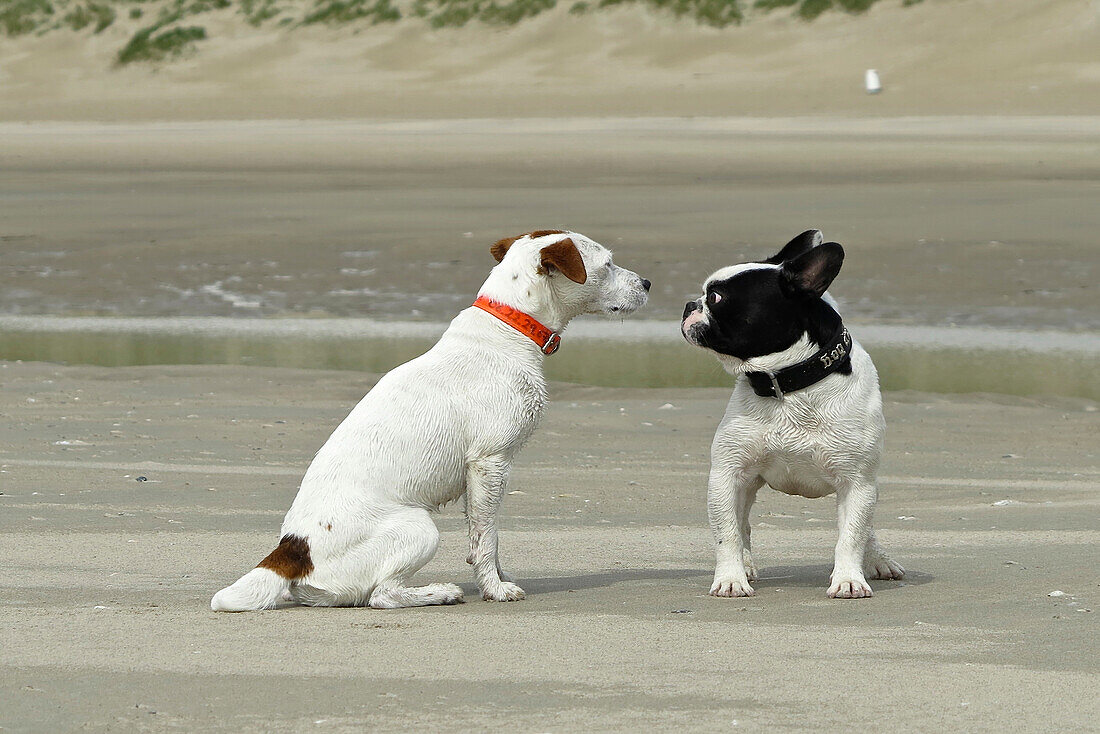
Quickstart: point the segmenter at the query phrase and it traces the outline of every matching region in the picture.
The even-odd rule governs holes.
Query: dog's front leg
[[[501,570],[499,559],[496,517],[500,501],[505,489],[508,475],[508,465],[502,457],[490,457],[469,462],[467,469],[467,513],[470,535],[470,553],[468,560],[473,566],[475,578],[484,599],[492,601],[514,601],[525,598],[525,592],[517,585],[511,582]]]
[[[872,531],[872,519],[874,506],[877,500],[877,486],[872,482],[852,482],[838,487],[837,496],[839,536],[835,551],[834,568],[831,575],[831,583],[826,595],[835,598],[865,598],[874,595],[866,580],[863,569],[863,563]]]
[[[464,497],[465,507],[464,511],[467,522],[470,549],[466,561],[470,565],[474,564],[479,544],[479,535],[476,531],[470,513],[470,507],[469,492]],[[500,562],[498,550],[496,567],[499,575],[502,580],[508,582],[514,582],[514,577],[510,574],[504,571]]]
[[[758,490],[763,484],[763,479],[754,472],[747,471],[739,467],[725,467],[715,462],[711,472],[708,487],[708,515],[716,544],[716,568],[710,595],[724,597],[754,596],[755,592],[749,584],[749,570],[755,577],[755,567],[746,568],[746,559],[749,549],[749,512]]]

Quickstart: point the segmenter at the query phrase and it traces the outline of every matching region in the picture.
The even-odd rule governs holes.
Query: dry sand
[[[1095,0],[927,0],[905,9],[898,0],[886,0],[859,17],[835,11],[806,24],[783,9],[719,31],[631,5],[577,17],[568,13],[571,1],[510,29],[473,24],[461,29],[432,30],[417,19],[395,25],[254,29],[233,8],[194,19],[210,36],[193,57],[157,67],[138,65],[114,70],[115,55],[142,21],[119,21],[99,35],[66,32],[4,40],[0,47],[0,120],[132,120],[155,119],[546,117],[588,115],[750,115],[1099,114],[1100,106],[1100,11]],[[872,66],[881,72],[885,92],[872,98],[863,92],[863,73]]]
[[[5,363],[0,364],[0,552],[5,561],[0,602],[0,725],[7,731],[258,731],[438,729],[599,730],[840,729],[871,731],[1095,731],[1100,709],[1095,694],[1100,677],[1097,499],[1097,404],[1087,401],[892,393],[885,400],[889,434],[876,521],[883,542],[910,572],[905,582],[875,582],[871,600],[835,601],[823,597],[834,538],[833,503],[762,493],[753,523],[763,577],[752,600],[718,600],[707,596],[712,560],[704,506],[707,446],[728,392],[722,389],[623,390],[556,385],[544,425],[521,455],[503,509],[502,556],[530,595],[516,605],[480,602],[470,579],[460,509],[441,512],[442,548],[419,579],[460,582],[471,600],[460,607],[398,611],[294,609],[239,615],[209,613],[208,596],[267,553],[305,465],[327,434],[373,381],[356,373],[220,367],[101,368]]]

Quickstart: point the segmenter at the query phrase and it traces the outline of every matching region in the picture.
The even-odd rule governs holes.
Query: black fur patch
[[[840,315],[820,298],[794,299],[785,295],[780,284],[781,270],[777,268],[761,268],[741,272],[728,279],[710,283],[705,296],[711,316],[709,324],[696,332],[703,346],[721,354],[728,355],[744,360],[784,351],[792,346],[805,334],[819,348],[831,338],[841,323]],[[685,316],[695,309],[696,303],[690,302],[685,312]],[[838,371],[848,374],[852,371],[849,366]],[[715,293],[721,297],[715,303]]]

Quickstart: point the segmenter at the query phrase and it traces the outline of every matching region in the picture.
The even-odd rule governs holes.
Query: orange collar
[[[484,296],[479,296],[472,305],[489,313],[531,339],[545,355],[552,355],[557,351],[560,344],[560,335],[527,314],[504,304],[494,301]]]

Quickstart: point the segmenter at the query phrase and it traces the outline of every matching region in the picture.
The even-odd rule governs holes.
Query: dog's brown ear
[[[537,230],[508,238],[502,239],[495,243],[490,249],[492,255],[499,263],[503,259],[511,245],[521,238],[526,237],[533,239],[544,236],[554,234],[563,234],[564,230]]]
[[[490,251],[492,255],[498,263],[502,261],[511,245],[516,241],[526,235],[517,235],[517,236],[501,239],[491,246]]]
[[[566,238],[540,249],[540,259],[541,267],[548,271],[552,268],[556,269],[572,281],[581,284],[585,283],[587,279],[587,273],[581,256],[574,242],[570,238]]]

